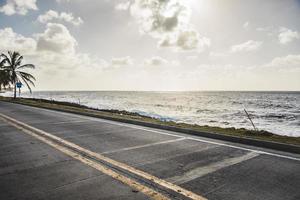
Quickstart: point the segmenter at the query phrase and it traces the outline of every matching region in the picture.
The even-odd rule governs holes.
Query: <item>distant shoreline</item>
[[[0,95],[0,100],[10,102],[16,103],[43,108],[69,112],[75,112],[79,114],[90,115],[97,117],[106,117],[114,119],[118,119],[131,120],[138,122],[142,122],[183,129],[199,132],[229,136],[259,140],[286,144],[290,144],[300,146],[300,137],[294,137],[277,135],[267,131],[261,130],[257,131],[240,128],[225,128],[209,126],[205,126],[195,125],[183,123],[178,123],[170,121],[164,121],[154,118],[149,117],[136,113],[126,111],[114,110],[109,110],[90,108],[86,106],[68,102],[63,102],[51,100],[41,99],[19,98],[15,99],[8,97],[1,97]],[[201,134],[198,135],[201,136]]]
[[[152,92],[165,93],[163,92],[169,93],[167,92],[174,93],[181,93],[188,92],[186,93],[192,92],[190,93],[197,92],[247,92],[245,93],[249,92],[266,93],[300,93],[300,90],[189,90],[191,91],[185,90],[167,90],[163,91],[151,90],[35,90],[35,92]]]

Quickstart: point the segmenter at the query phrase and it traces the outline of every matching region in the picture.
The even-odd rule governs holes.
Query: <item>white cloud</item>
[[[70,54],[74,54],[75,52],[75,47],[77,46],[77,42],[74,37],[73,37],[65,26],[61,24],[52,23],[48,23],[45,32],[37,35],[38,40],[37,41],[37,50],[40,51],[52,51],[58,53]]]
[[[264,32],[265,33],[269,36],[273,36],[278,34],[278,28],[273,26],[267,26],[263,27],[258,27],[257,26],[256,31],[260,32]]]
[[[188,30],[184,30],[170,35],[164,35],[161,39],[158,44],[159,47],[172,47],[176,50],[178,51],[185,50],[192,50],[197,49],[200,51],[204,50],[205,48],[210,46],[210,39],[205,37],[200,37],[199,33],[196,31],[192,29]]]
[[[8,27],[9,28],[0,29],[0,51],[3,52],[10,51],[8,50],[20,51],[20,52],[28,54],[33,52],[36,48],[36,42],[33,38],[27,37],[25,37],[22,35],[15,33],[12,28]]]
[[[243,24],[243,28],[246,30],[249,30],[250,23],[248,21]]]
[[[111,64],[113,66],[120,66],[131,65],[133,64],[133,60],[128,56],[127,57],[113,58],[112,57]]]
[[[296,39],[300,39],[300,35],[297,31],[293,31],[284,27],[281,27],[279,31],[279,33],[278,38],[280,43],[282,44],[286,44],[291,42]]]
[[[268,26],[266,27],[257,27],[256,30],[258,31],[265,32],[269,32],[274,31],[274,28],[272,26]]]
[[[72,13],[67,13],[63,12],[59,13],[55,11],[51,10],[50,10],[45,13],[46,14],[41,15],[38,17],[38,21],[42,23],[46,23],[50,21],[57,20],[64,21],[72,24],[76,26],[82,25],[83,21],[80,17],[75,18]]]
[[[144,64],[144,65],[149,66],[161,66],[165,65],[172,66],[176,66],[180,65],[180,62],[176,60],[170,61],[163,58],[159,56],[153,56],[153,57],[149,59],[145,59]]]
[[[151,36],[159,40],[158,45],[160,47],[172,47],[176,50],[192,50],[200,48],[200,50],[210,45],[210,40],[207,38],[201,36],[196,30],[190,22],[191,12],[188,2],[177,0],[135,0],[130,6],[130,12],[133,17],[135,17],[140,27],[140,32]]]
[[[130,6],[131,2],[130,1],[127,1],[119,3],[115,6],[116,11],[117,10],[128,10]]]
[[[7,0],[5,6],[4,4],[1,8],[0,6],[0,12],[4,13],[6,15],[15,15],[13,14],[26,15],[28,11],[29,10],[38,10],[36,3],[36,0]]]
[[[296,31],[293,31],[285,27],[281,27],[268,26],[264,27],[259,27],[255,29],[260,32],[265,32],[270,36],[277,36],[278,38],[279,43],[284,45],[289,43],[295,40],[300,39],[300,33]]]
[[[100,70],[105,68],[109,66],[108,65],[106,61],[97,57],[94,57],[89,54],[85,54],[83,53],[77,52],[73,54],[63,54],[52,52],[40,51],[36,51],[34,55],[32,56],[31,57],[34,63],[40,68],[44,71],[51,70],[55,73],[60,73],[61,70],[71,70],[70,73],[78,73],[77,70],[80,69],[86,69],[87,71],[90,69],[100,69]]]
[[[210,39],[205,37],[200,37],[198,32],[194,30],[187,30],[179,33],[177,41],[177,46],[184,50],[189,50],[201,48],[202,51],[203,49],[203,48],[211,46],[210,45]]]
[[[213,51],[209,53],[209,56],[213,58],[223,58],[228,56],[228,54],[224,52],[213,52]]]
[[[265,67],[274,68],[272,69],[288,70],[292,70],[296,69],[300,70],[300,54],[298,55],[289,55],[282,57],[278,57],[274,58],[271,62],[265,65]]]
[[[195,60],[199,58],[197,55],[189,55],[191,56],[187,56],[186,59],[187,60]]]
[[[250,40],[246,42],[241,44],[235,45],[231,47],[231,52],[236,53],[234,52],[239,52],[246,51],[246,52],[258,50],[261,46],[263,42],[259,41],[256,41]]]
[[[146,59],[144,62],[145,65],[154,66],[158,66],[163,65],[168,63],[168,62],[167,60],[162,58],[158,56],[155,56],[149,59]]]
[[[101,71],[103,69],[109,67],[109,64],[104,60],[98,57],[95,57],[88,54],[82,53],[76,51],[77,41],[70,33],[68,29],[63,24],[58,24],[48,23],[44,32],[38,34],[34,34],[34,37],[26,37],[20,34],[14,32],[12,28],[8,27],[9,28],[0,29],[0,52],[17,51],[24,55],[25,55],[26,61],[36,64],[37,68],[34,73],[38,74],[38,77],[48,77],[52,74],[57,74],[61,73],[61,70],[65,70],[65,73],[75,73],[78,75],[86,70],[90,73],[87,68]],[[77,69],[78,71],[71,70],[69,69]]]
[[[135,0],[131,7],[131,14],[138,19],[141,26],[141,31],[143,32],[162,33],[175,30],[179,28],[183,25],[187,25],[189,22],[190,14],[191,14],[189,9],[182,1],[174,0],[156,1],[158,0]]]

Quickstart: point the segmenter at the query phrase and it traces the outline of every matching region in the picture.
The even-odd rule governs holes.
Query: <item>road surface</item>
[[[8,200],[13,199],[86,199],[90,200],[103,199],[182,199],[259,200],[300,199],[300,155],[242,145],[183,134],[169,131],[165,131],[78,115],[37,108],[4,102],[0,102],[0,199]]]

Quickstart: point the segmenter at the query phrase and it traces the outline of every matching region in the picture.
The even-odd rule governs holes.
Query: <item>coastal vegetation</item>
[[[7,87],[10,86],[10,79],[9,75],[7,71],[1,69],[1,67],[0,68],[0,91],[1,93],[2,89],[6,90]],[[1,62],[0,65],[1,66]]]
[[[18,83],[20,88],[22,84],[26,85],[30,92],[32,92],[31,86],[35,86],[34,81],[36,80],[34,76],[27,72],[28,69],[35,69],[35,66],[32,64],[23,64],[23,56],[21,56],[19,52],[13,51],[15,52],[8,51],[7,55],[4,53],[0,54],[0,91],[2,90],[2,86],[5,90],[7,86],[8,88],[14,87],[14,100],[16,97],[17,89],[17,85]]]
[[[74,103],[66,102],[52,101],[54,100],[39,99],[21,98],[15,99],[7,97],[1,97],[0,95],[0,100],[6,101],[37,107],[62,111],[80,114],[96,117],[103,118],[107,118],[119,120],[128,120],[138,122],[143,122],[165,126],[173,127],[190,130],[199,132],[200,137],[203,132],[237,137],[242,138],[248,138],[258,140],[274,142],[288,144],[296,145],[300,145],[300,137],[292,137],[274,134],[270,132],[262,130],[250,130],[242,128],[225,128],[209,126],[201,126],[196,124],[178,123],[171,121],[162,121],[158,119],[145,116],[139,114],[126,111],[112,110],[104,110],[92,108],[82,105]]]

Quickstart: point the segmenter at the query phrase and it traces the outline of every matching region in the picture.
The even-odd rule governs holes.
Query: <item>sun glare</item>
[[[185,0],[188,2],[189,6],[191,6],[192,9],[196,9],[200,7],[198,6],[202,6],[205,2],[205,0]]]
[[[206,0],[186,0],[186,1],[188,5],[193,11],[198,12],[207,12],[208,8],[208,1]]]

